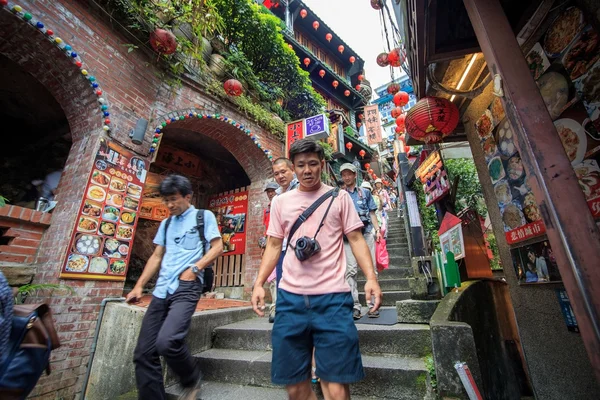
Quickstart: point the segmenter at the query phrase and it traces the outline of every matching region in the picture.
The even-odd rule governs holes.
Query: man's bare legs
[[[328,382],[321,380],[321,386],[322,390],[325,400],[350,400],[349,384],[344,384]]]
[[[291,385],[287,385],[286,388],[288,395],[288,400],[317,400],[316,396],[312,389],[310,380],[306,380],[297,384]]]

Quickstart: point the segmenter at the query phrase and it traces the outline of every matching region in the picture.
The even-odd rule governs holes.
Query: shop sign
[[[329,124],[327,116],[324,114],[320,114],[305,119],[305,138],[310,138],[315,140],[322,139],[327,139],[330,133],[329,130]]]
[[[571,305],[570,300],[565,289],[556,289],[556,291],[559,303],[568,331],[579,333],[580,331]]]
[[[140,208],[139,214],[140,218],[157,221],[161,221],[169,217],[169,211],[165,204],[162,201],[159,190],[161,184],[165,177],[165,176],[149,172],[144,186],[144,194]]]
[[[421,227],[421,221],[416,194],[414,191],[406,191],[406,195],[407,207],[409,216],[409,220],[411,228],[417,228]]]
[[[298,120],[288,123],[286,126],[286,156],[289,156],[289,150],[292,144],[297,141],[303,139],[305,136],[305,127],[304,120]]]
[[[223,240],[224,256],[244,254],[246,246],[247,229],[248,195],[248,191],[239,192],[214,196],[209,198],[209,209],[215,214]]]
[[[156,160],[156,165],[161,166],[170,170],[186,175],[200,177],[200,173],[199,169],[200,163],[200,158],[193,154],[165,144],[162,144]]]
[[[139,215],[140,202],[147,173],[147,162],[116,144],[103,139],[95,158],[95,162],[89,177],[67,252],[65,264],[61,268],[60,278],[67,279],[104,280],[125,281],[132,244]]]
[[[374,105],[364,106],[365,121],[364,119],[365,129],[368,145],[378,144],[382,141],[381,122],[378,107],[375,103]]]
[[[442,250],[442,258],[444,263],[447,263],[446,256],[447,252],[453,252],[455,261],[465,257],[465,248],[462,227],[462,223],[461,219],[448,212],[444,216],[442,223],[438,232],[440,243]]]
[[[546,233],[546,229],[543,221],[535,221],[505,233],[506,239],[509,245],[521,242],[535,237],[540,236]]]
[[[440,153],[436,151],[430,154],[424,162],[419,167],[416,171],[415,174],[421,181],[425,195],[426,206],[429,206],[445,197],[450,191],[450,186],[448,177],[441,158]]]

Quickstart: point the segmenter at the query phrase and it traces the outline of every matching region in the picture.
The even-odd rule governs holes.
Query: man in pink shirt
[[[310,384],[312,351],[315,347],[316,375],[320,377],[322,390],[326,399],[350,399],[349,384],[365,378],[358,343],[358,334],[352,318],[353,300],[345,276],[346,262],[344,250],[343,235],[347,236],[353,253],[366,277],[365,291],[366,297],[374,299],[374,311],[381,305],[381,291],[378,285],[368,247],[361,233],[362,223],[348,194],[344,191],[339,191],[325,200],[298,228],[291,237],[283,261],[283,272],[279,287],[276,316],[272,334],[273,355],[271,369],[272,383],[285,385],[290,399],[317,399]],[[272,202],[267,244],[253,290],[252,302],[254,310],[259,316],[264,316],[265,305],[264,301],[265,293],[263,285],[273,270],[280,256],[283,240],[289,236],[291,229],[301,214],[322,196],[334,189],[321,182],[321,173],[325,165],[323,148],[316,142],[306,139],[295,142],[291,147],[290,155],[299,184],[298,190],[278,195]],[[300,238],[315,239],[321,248],[305,258],[306,253],[301,251]]]

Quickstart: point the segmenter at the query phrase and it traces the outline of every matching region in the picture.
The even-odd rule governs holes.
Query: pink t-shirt
[[[288,250],[283,262],[283,272],[279,287],[291,293],[303,295],[316,295],[343,292],[349,292],[350,288],[345,279],[346,261],[343,243],[343,235],[363,227],[362,223],[351,199],[347,192],[342,190],[334,201],[317,238],[322,250],[304,262],[298,260],[292,247],[288,245]],[[305,192],[298,190],[291,191],[278,196],[273,199],[271,210],[271,216],[267,234],[280,239],[287,238],[293,225],[302,212],[315,202],[319,197],[333,188],[323,184],[319,190],[312,192]],[[330,197],[302,224],[291,239],[291,244],[295,247],[296,240],[303,236],[313,237],[330,202]]]

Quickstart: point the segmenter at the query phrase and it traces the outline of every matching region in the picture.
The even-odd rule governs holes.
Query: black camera
[[[370,216],[368,213],[363,212],[359,212],[359,216],[362,223],[363,222],[362,234],[363,233],[364,233],[366,229],[369,225],[371,223]]]
[[[316,239],[304,236],[299,238],[296,242],[295,248],[294,249],[296,257],[301,261],[305,261],[321,250],[320,246]]]

